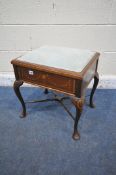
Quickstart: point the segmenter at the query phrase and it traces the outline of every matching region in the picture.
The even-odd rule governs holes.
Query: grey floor
[[[79,123],[79,129],[81,136],[80,141],[76,141],[72,140],[73,124],[72,120],[60,105],[56,102],[52,102],[32,104],[28,104],[27,107],[28,114],[26,118],[22,119],[19,118],[19,112],[21,107],[11,87],[0,87],[0,175],[94,175],[116,175],[116,90],[103,90],[98,89],[95,95],[94,100],[96,104],[96,109],[92,109],[85,105],[83,113]],[[25,100],[34,99],[42,99],[52,95],[50,92],[47,96],[43,94],[43,90],[36,88],[22,88],[22,93],[25,99]],[[75,109],[68,99],[65,103],[74,115]]]

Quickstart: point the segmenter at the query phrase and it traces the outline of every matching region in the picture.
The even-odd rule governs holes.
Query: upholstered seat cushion
[[[72,48],[58,47],[47,46],[43,46],[19,58],[18,59],[18,60],[41,65],[67,70],[78,72],[81,72],[83,69],[89,62],[95,54],[96,52],[88,50],[84,50]]]

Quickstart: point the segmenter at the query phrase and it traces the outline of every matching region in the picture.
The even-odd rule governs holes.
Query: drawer
[[[49,87],[54,89],[63,91],[65,92],[74,93],[75,84],[75,80],[71,78],[65,77],[60,75],[52,74],[54,73],[49,73],[41,71],[31,69],[27,68],[19,67],[18,70],[20,79],[24,80],[26,82],[30,83],[44,86],[49,88]]]

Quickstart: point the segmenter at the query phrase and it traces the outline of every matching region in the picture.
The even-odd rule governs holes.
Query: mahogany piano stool
[[[72,136],[74,140],[78,140],[80,137],[78,130],[78,122],[80,118],[82,112],[83,106],[85,99],[85,92],[87,87],[92,79],[94,78],[94,82],[92,90],[90,96],[90,107],[94,108],[93,100],[93,96],[98,84],[99,80],[98,71],[97,73],[98,62],[100,54],[98,52],[80,49],[72,48],[59,47],[49,46],[44,46],[30,52],[25,55],[12,60],[11,62],[13,65],[16,79],[14,83],[14,90],[18,98],[21,103],[23,109],[21,117],[26,117],[26,106],[22,96],[20,92],[20,87],[24,82],[35,85],[45,88],[45,93],[49,93],[48,89],[52,90],[53,94],[56,91],[65,94],[69,97],[76,108],[76,115],[77,116],[73,117],[70,112],[63,103],[66,97],[59,99],[55,94],[55,98],[51,100],[55,100],[61,103],[74,120],[74,131]],[[43,101],[50,101],[50,99],[47,99]],[[40,102],[43,100],[38,100],[36,102]]]

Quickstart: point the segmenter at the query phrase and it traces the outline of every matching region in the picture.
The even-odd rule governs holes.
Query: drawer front
[[[19,67],[18,70],[20,79],[24,80],[26,82],[33,83],[38,85],[42,85],[48,87],[58,90],[64,91],[65,92],[74,93],[75,81],[74,79],[58,75],[50,73],[48,73],[40,71],[27,68]]]

